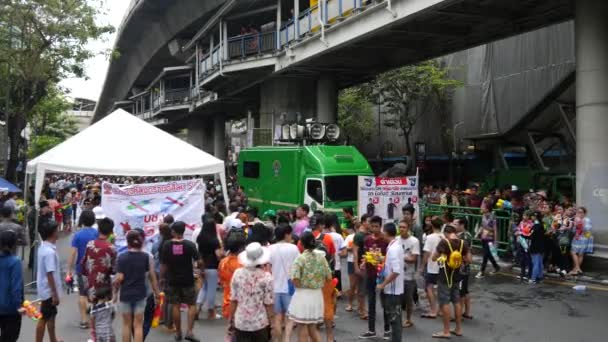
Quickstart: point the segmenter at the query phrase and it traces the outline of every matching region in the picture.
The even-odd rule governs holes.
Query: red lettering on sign
[[[407,185],[408,183],[407,178],[381,178],[377,177],[379,178],[375,178],[376,186],[390,186],[403,185]]]
[[[148,215],[144,216],[144,222],[146,223],[153,222],[157,222],[158,216],[156,215]]]

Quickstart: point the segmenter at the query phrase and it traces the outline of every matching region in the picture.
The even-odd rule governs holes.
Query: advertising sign
[[[394,221],[399,220],[402,216],[402,208],[409,204],[413,205],[418,214],[418,177],[414,176],[395,178],[387,178],[363,176],[359,176],[358,187],[358,211],[359,215],[367,214],[373,216],[380,216],[386,221]]]
[[[187,239],[191,238],[194,230],[202,225],[201,218],[204,212],[204,199],[205,187],[202,179],[155,183],[130,185],[126,186],[104,182],[102,186],[102,200],[101,205],[106,215],[114,221],[114,228],[115,244],[120,247],[126,246],[126,234],[130,229],[140,228],[144,230],[148,242],[153,241],[158,234],[158,227],[165,216],[171,214],[176,221],[182,221],[186,223],[186,230],[183,236]]]

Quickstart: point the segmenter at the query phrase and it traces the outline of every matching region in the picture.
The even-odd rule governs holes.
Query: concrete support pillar
[[[338,92],[336,83],[334,78],[330,76],[321,76],[317,83],[317,121],[323,123],[337,123],[337,118]]]
[[[207,118],[201,117],[192,117],[189,121],[187,131],[187,139],[189,143],[198,148],[208,153],[213,154],[214,152],[214,142],[213,138],[212,133],[213,126],[211,121]]]
[[[575,2],[576,78],[576,156],[577,196],[577,203],[587,207],[589,216],[592,220],[596,251],[595,255],[608,259],[608,152],[606,148],[608,144],[608,79],[608,22],[604,16],[608,11],[608,2],[604,0],[580,0]]]
[[[278,78],[270,79],[261,84],[260,91],[260,121],[259,128],[271,128],[273,120],[272,116],[273,114],[275,123],[281,114],[285,113],[287,121],[295,121],[298,114],[302,120],[315,117],[316,109],[316,81],[311,79],[291,78],[284,77]]]
[[[213,125],[213,134],[214,156],[222,160],[225,160],[225,145],[226,125],[225,116],[221,114],[214,116]]]

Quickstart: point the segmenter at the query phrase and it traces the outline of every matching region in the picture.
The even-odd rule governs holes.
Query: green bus
[[[372,176],[373,172],[367,161],[354,146],[311,145],[309,146],[263,146],[244,149],[239,154],[237,171],[239,182],[248,198],[249,205],[257,207],[261,213],[269,209],[280,210],[291,210],[304,203],[310,205],[311,211],[320,210],[328,212],[334,212],[341,216],[342,208],[351,207],[356,211],[358,196],[358,176]]]

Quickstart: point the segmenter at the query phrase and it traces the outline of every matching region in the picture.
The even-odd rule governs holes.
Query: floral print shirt
[[[260,268],[239,268],[234,273],[231,283],[231,300],[238,302],[234,320],[234,325],[237,330],[251,332],[260,330],[266,328],[270,323],[265,306],[272,305],[274,301],[273,290],[273,283],[271,274]]]
[[[310,289],[319,289],[323,287],[327,279],[331,277],[331,271],[323,253],[315,251],[305,250],[301,255],[297,257],[291,269],[291,279],[299,279],[300,283],[300,287]]]
[[[116,273],[116,262],[117,254],[113,245],[106,240],[96,239],[88,242],[86,247],[85,254],[81,262],[81,268],[86,278],[88,292],[89,296],[94,296],[97,289],[104,288],[112,289],[111,275]]]

